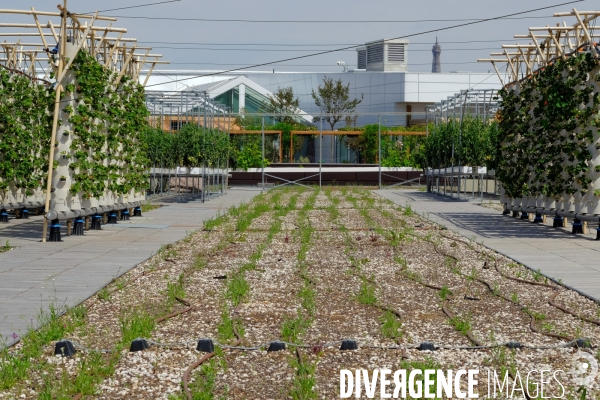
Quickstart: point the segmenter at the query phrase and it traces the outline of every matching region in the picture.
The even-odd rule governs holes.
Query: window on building
[[[177,131],[182,129],[188,122],[180,121],[170,121],[170,127],[171,131]]]

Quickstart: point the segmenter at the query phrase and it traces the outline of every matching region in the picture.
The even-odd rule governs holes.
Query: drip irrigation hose
[[[572,337],[545,332],[538,329],[535,325],[535,318],[532,314],[526,313],[531,317],[530,327],[531,331],[540,334],[557,339],[570,341],[574,340]],[[521,304],[510,299],[496,292],[489,283],[479,278],[475,278],[475,280],[485,285],[491,291],[493,295],[496,295],[501,298],[519,306],[521,310],[525,312],[524,308]],[[552,288],[554,290],[558,290],[554,286],[537,282],[528,281],[516,278],[512,278],[520,282],[534,285]],[[439,251],[435,245],[434,246],[438,253],[442,255],[452,257],[449,254]],[[497,262],[494,258],[496,270],[504,277],[499,271],[497,266]],[[467,277],[461,273],[460,276]]]
[[[442,310],[447,317],[451,320],[456,317],[455,316],[448,308],[449,304],[449,299],[445,299],[442,304]],[[470,329],[465,332],[468,339],[477,346],[479,347],[483,347],[485,345],[477,339],[472,333]]]
[[[535,323],[536,319],[534,315],[530,315],[531,320],[530,325],[531,330],[534,332],[541,334],[558,339],[563,340],[572,341],[575,340],[571,337],[557,334],[547,333],[544,332],[538,329],[535,325]]]
[[[186,313],[194,309],[196,307],[190,306],[189,306],[184,309],[180,310],[158,318],[154,321],[158,324],[176,316]],[[180,301],[182,300],[175,298]],[[190,303],[185,302],[189,305]]]
[[[562,293],[559,286],[552,285],[544,283],[526,280],[509,276],[505,274],[499,269],[497,259],[496,257],[492,257],[484,252],[476,249],[472,248],[470,244],[460,239],[453,238],[442,234],[439,235],[454,241],[463,243],[473,250],[485,256],[494,261],[494,267],[496,270],[503,278],[515,281],[520,283],[543,287],[549,288],[556,291],[550,298],[548,302],[550,305],[570,315],[586,322],[600,326],[600,320],[598,320],[586,317],[568,309],[555,302],[556,297]],[[503,298],[521,307],[523,306],[502,295],[498,295]],[[475,279],[480,282],[486,284],[491,291],[494,292],[490,285],[486,282],[478,278]],[[534,330],[535,332],[545,334],[545,333],[538,330]],[[567,338],[567,336],[558,335],[562,338]],[[548,334],[553,337],[557,337],[557,335]],[[572,340],[571,338],[566,340]]]
[[[549,304],[557,308],[562,311],[582,320],[596,325],[600,326],[600,321],[583,316],[576,313],[554,302],[554,301],[559,294],[563,293],[558,291],[553,295],[551,296],[549,300]]]
[[[183,376],[182,380],[183,386],[183,390],[188,399],[188,400],[192,400],[192,394],[189,389],[189,378],[192,371],[199,366],[210,359],[215,356],[216,353],[214,351],[207,354],[195,362],[189,365]],[[236,342],[234,342],[233,346],[237,346],[241,343],[242,339],[238,332],[234,321],[232,319],[232,326],[234,334],[236,337]],[[238,306],[232,311],[232,316],[237,313]]]

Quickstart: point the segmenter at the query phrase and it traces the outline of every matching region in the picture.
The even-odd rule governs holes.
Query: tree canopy
[[[350,100],[350,84],[344,85],[341,79],[334,81],[331,77],[323,77],[323,85],[319,85],[317,92],[312,89],[312,96],[315,103],[320,109],[323,114],[327,114],[323,118],[330,126],[333,131],[335,125],[349,114],[353,112],[357,106],[363,100],[359,99]]]

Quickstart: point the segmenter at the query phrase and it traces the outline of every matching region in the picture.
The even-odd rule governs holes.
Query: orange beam
[[[408,132],[388,131],[386,132],[382,132],[381,131],[382,135],[400,136],[426,136],[427,132]],[[322,134],[325,135],[359,135],[365,132],[363,131],[323,131]],[[295,134],[300,135],[317,135],[320,133],[317,131],[291,131],[292,136]]]
[[[241,130],[237,131],[232,131],[229,133],[234,134],[262,134],[263,130]],[[267,134],[280,134],[283,132],[280,130],[265,130],[264,133]]]

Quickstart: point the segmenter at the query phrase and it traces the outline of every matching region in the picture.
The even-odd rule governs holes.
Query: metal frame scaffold
[[[184,90],[180,91],[154,91],[148,90],[146,94],[146,106],[150,113],[149,122],[152,127],[161,129],[167,132],[175,132],[179,130],[186,124],[195,124],[205,130],[217,130],[225,134],[231,134],[232,118],[230,107],[222,105],[209,97],[205,91]],[[176,191],[178,202],[184,202],[199,199],[203,202],[226,193],[228,173],[228,160],[218,160],[217,165],[210,168],[203,158],[202,165],[186,168],[179,165],[153,165],[150,172],[150,192],[152,196],[170,194],[172,189]],[[202,148],[207,145],[202,136]],[[175,182],[171,181],[174,176]]]
[[[454,95],[431,106],[426,107],[426,119],[428,129],[430,120],[436,126],[441,123],[446,123],[450,121],[456,121],[460,123],[459,136],[459,143],[462,138],[462,123],[464,118],[468,116],[482,119],[488,121],[496,116],[500,106],[497,89],[472,89],[470,90],[462,90]],[[460,166],[460,158],[456,166],[454,162],[454,155],[455,143],[453,142],[451,155],[452,165],[438,165],[438,168],[426,170],[428,192],[435,192],[439,195],[454,197],[454,190],[456,186],[456,198],[461,200],[461,190],[465,199],[467,195],[467,187],[470,182],[472,198],[478,197],[482,199],[487,186],[487,178],[493,176],[493,172],[488,170],[484,167],[478,167]],[[494,178],[494,194],[497,186]],[[477,191],[474,189],[477,181]],[[447,190],[449,184],[451,187]]]

